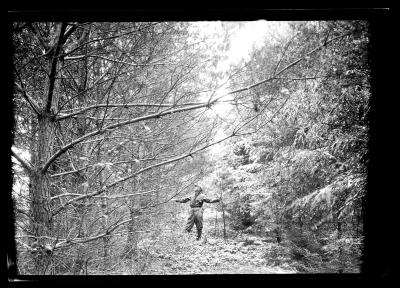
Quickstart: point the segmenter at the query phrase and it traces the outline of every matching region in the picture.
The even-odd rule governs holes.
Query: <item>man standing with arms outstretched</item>
[[[181,203],[185,203],[190,201],[190,206],[191,208],[189,217],[186,225],[185,229],[189,234],[195,223],[197,230],[197,240],[200,240],[202,232],[203,224],[203,210],[202,206],[204,202],[209,203],[215,203],[220,201],[220,199],[216,199],[212,200],[208,198],[202,193],[203,189],[199,186],[195,184],[194,196],[175,200],[175,202]]]

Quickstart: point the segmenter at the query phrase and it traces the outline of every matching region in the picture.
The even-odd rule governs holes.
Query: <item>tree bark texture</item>
[[[65,30],[65,23],[58,26],[53,36],[52,45],[49,51],[53,51],[48,59],[48,79],[46,87],[43,90],[42,100],[43,104],[37,117],[37,138],[36,145],[32,145],[33,165],[34,168],[30,176],[30,184],[29,191],[31,199],[31,209],[32,215],[31,224],[32,234],[36,237],[37,253],[33,253],[36,274],[45,274],[51,262],[51,253],[45,253],[43,248],[52,244],[48,242],[47,237],[51,237],[53,233],[53,220],[50,199],[52,193],[50,184],[51,182],[48,175],[48,170],[44,171],[42,169],[45,164],[54,152],[55,138],[55,133],[56,129],[53,114],[53,110],[57,105],[58,101],[57,88],[58,84],[56,80],[57,72],[59,67],[58,56],[63,45],[61,39]]]
[[[46,114],[38,119],[38,139],[36,148],[34,152],[34,170],[30,177],[30,192],[31,202],[32,220],[31,225],[32,233],[36,238],[37,247],[42,248],[46,245],[51,244],[46,242],[46,236],[51,237],[52,233],[53,223],[50,201],[51,190],[49,177],[41,172],[41,167],[51,155],[54,142],[54,124],[49,116]],[[45,274],[49,256],[43,253],[42,254],[40,248],[37,253],[33,254],[35,265],[35,272],[39,274]]]

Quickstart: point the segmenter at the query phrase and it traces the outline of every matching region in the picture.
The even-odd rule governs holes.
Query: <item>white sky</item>
[[[231,48],[228,54],[229,58],[228,62],[236,64],[242,59],[247,60],[249,59],[249,54],[254,46],[258,48],[267,40],[270,42],[275,42],[277,34],[283,35],[287,33],[288,26],[288,22],[282,22],[260,20],[256,21],[241,22],[245,24],[232,36],[231,42]]]
[[[225,23],[234,26],[236,23],[236,30],[231,37],[231,46],[228,52],[228,59],[222,63],[219,64],[221,70],[228,67],[228,63],[237,64],[241,59],[248,60],[250,52],[253,46],[259,47],[266,39],[269,43],[274,42],[281,36],[287,34],[289,29],[288,22],[282,21],[272,21],[258,20],[256,21],[229,22],[213,21],[201,21],[192,23],[194,27],[200,30],[200,35],[205,36],[211,35],[214,33],[222,33],[223,29],[221,24]]]
[[[238,27],[237,31],[231,36],[231,43],[229,51],[227,53],[227,59],[218,63],[217,71],[222,72],[226,71],[231,64],[236,65],[242,60],[247,61],[253,48],[258,48],[261,46],[267,41],[272,44],[271,42],[276,42],[279,38],[288,34],[289,30],[288,22],[268,21],[260,20],[258,21],[253,21],[239,22],[243,25],[241,26],[237,23]],[[218,21],[214,22],[201,22],[197,23],[201,29],[202,33],[206,35],[222,29],[221,22]],[[228,104],[220,103],[212,107],[213,111],[224,118],[229,116],[234,117],[234,113],[230,113],[232,106]],[[224,148],[224,143],[210,147],[209,151],[212,156],[216,156],[220,155]],[[216,134],[216,139],[220,139],[227,136],[222,129]],[[224,87],[223,87],[217,91],[216,96],[230,92]]]
[[[233,22],[224,22],[237,25],[236,30],[230,38],[230,48],[225,55],[227,56],[225,60],[220,61],[217,66],[216,72],[226,72],[229,68],[230,65],[236,65],[242,60],[247,61],[250,57],[250,53],[253,48],[259,48],[267,40],[271,45],[281,37],[287,35],[289,28],[288,22],[280,21],[271,21],[259,20],[257,21]],[[223,30],[221,21],[211,21],[207,22],[197,22],[192,24],[200,30],[200,34],[206,36],[215,33],[222,33]],[[229,105],[225,104],[217,104],[213,109],[221,115],[228,113],[230,109]],[[230,92],[224,87],[222,87],[217,91],[216,96]],[[209,95],[205,95],[208,101]],[[221,41],[218,38],[216,41]],[[215,41],[214,39],[210,41]]]

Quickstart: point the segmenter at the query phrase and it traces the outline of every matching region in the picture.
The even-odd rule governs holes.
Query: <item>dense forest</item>
[[[12,23],[13,101],[15,123],[11,153],[13,164],[13,192],[18,273],[22,275],[66,275],[248,273],[360,273],[364,246],[363,203],[366,194],[371,99],[370,28],[368,21],[293,21],[270,24],[270,31],[238,61],[231,61],[228,55],[235,47],[234,37],[247,22],[16,22]],[[220,199],[218,203],[205,204],[203,236],[198,242],[193,234],[184,231],[189,205],[175,203],[176,199],[193,196],[193,185],[200,185],[208,197]]]

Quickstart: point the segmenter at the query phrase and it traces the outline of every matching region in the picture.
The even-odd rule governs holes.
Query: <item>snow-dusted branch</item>
[[[53,216],[57,214],[67,206],[73,203],[84,199],[93,197],[99,195],[103,193],[109,189],[120,183],[128,180],[135,177],[140,174],[154,168],[166,165],[183,159],[191,156],[197,153],[210,147],[220,143],[232,137],[237,136],[234,133],[217,141],[194,150],[190,152],[180,156],[164,161],[157,163],[141,169],[127,176],[117,180],[103,187],[103,188],[88,194],[81,195],[70,200],[65,203],[53,212]]]
[[[331,39],[327,41],[324,41],[324,43],[310,51],[303,56],[292,62],[271,76],[265,79],[251,85],[234,90],[227,93],[222,96],[225,96],[233,94],[234,94],[248,90],[249,90],[256,87],[273,80],[277,79],[277,75],[278,76],[290,68],[294,66],[300,62],[306,59],[307,57],[323,48],[332,42],[336,40],[350,35],[352,33],[346,33],[341,35],[340,35]]]
[[[137,196],[149,194],[159,191],[158,189],[153,189],[151,190],[138,193],[124,194],[112,196],[103,196],[105,195],[97,196],[93,196],[93,198],[97,198],[114,199],[125,198],[135,196]],[[58,198],[72,196],[82,196],[82,194],[76,193],[64,193],[51,197],[51,200],[54,200]]]
[[[40,108],[38,104],[28,95],[26,91],[19,83],[15,83],[17,89],[21,91],[24,98],[28,103],[34,112],[38,115],[40,115]]]
[[[90,57],[93,58],[97,58],[112,62],[123,64],[131,66],[147,66],[164,65],[168,65],[165,63],[160,63],[156,62],[150,63],[133,63],[115,59],[112,59],[104,56],[98,55],[93,55],[87,54],[89,55],[82,55],[66,57],[65,56],[64,60],[77,60]]]
[[[98,104],[85,107],[77,111],[74,111],[68,114],[62,114],[61,113],[59,117],[56,117],[55,121],[57,121],[65,119],[81,114],[90,110],[109,107],[110,108],[120,108],[141,107],[162,107],[166,108],[171,107],[182,107],[187,106],[196,105],[199,103],[195,103],[191,102],[193,103],[172,104],[154,103],[125,103],[127,104],[111,103],[108,104],[104,103]]]
[[[77,173],[86,169],[92,168],[93,167],[99,164],[100,163],[95,163],[93,164],[87,165],[83,167],[76,169],[59,173],[50,175],[50,177],[58,177],[67,175]],[[110,165],[114,165],[130,163],[135,163],[147,161],[162,160],[164,160],[156,157],[149,157],[149,158],[131,159],[110,163]]]
[[[109,104],[99,104],[90,106],[83,108],[78,111],[73,112],[69,114],[60,114],[60,116],[55,119],[56,121],[65,119],[81,114],[90,110],[109,107],[110,108],[117,108],[142,107],[160,107],[158,106],[165,107],[172,107],[172,104],[156,104],[136,103],[116,104],[111,103]]]
[[[172,114],[177,113],[194,110],[206,107],[208,107],[213,104],[217,101],[217,99],[204,103],[199,104],[181,108],[164,110],[157,113],[150,114],[145,116],[139,117],[118,123],[112,124],[106,126],[101,129],[88,133],[77,139],[67,144],[60,149],[54,154],[50,158],[44,165],[41,170],[42,173],[45,173],[49,167],[58,157],[77,144],[81,142],[90,137],[92,137],[114,129],[120,127],[130,124],[146,120],[151,119],[157,118]]]
[[[208,107],[216,103],[225,96],[237,93],[251,89],[269,81],[274,80],[278,76],[301,61],[305,59],[310,55],[321,49],[330,43],[337,39],[342,38],[349,35],[349,33],[345,34],[341,35],[324,42],[323,44],[315,48],[298,59],[289,64],[273,75],[273,76],[258,82],[249,86],[237,89],[229,92],[218,97],[213,99],[212,100],[212,96],[207,103],[202,103],[191,105],[187,107],[178,108],[172,109],[168,109],[155,113],[114,124],[111,124],[99,130],[94,131],[83,136],[75,140],[64,146],[53,155],[46,163],[41,170],[43,174],[55,160],[69,149],[79,143],[90,137],[98,135],[110,130],[130,124],[138,122],[145,120],[157,118],[175,113],[177,113]],[[109,104],[103,104],[107,106],[105,107],[110,107]]]
[[[137,32],[143,29],[145,29],[155,25],[157,25],[157,23],[151,23],[151,24],[147,26],[140,29],[134,29],[120,34],[107,37],[104,37],[96,38],[80,44],[70,50],[65,52],[63,55],[66,58],[67,55],[71,54],[80,48],[81,48],[91,43],[96,42],[108,40],[117,38],[129,35]]]
[[[14,151],[13,152],[13,148],[11,148],[11,153],[12,155],[21,165],[29,174],[32,173],[33,169],[32,165],[31,165],[21,157]]]

